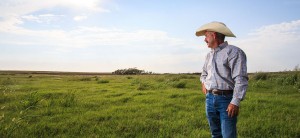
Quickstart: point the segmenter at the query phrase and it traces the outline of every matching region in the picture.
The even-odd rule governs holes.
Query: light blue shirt
[[[240,105],[240,101],[244,99],[248,85],[247,64],[246,54],[239,48],[230,44],[229,46],[227,42],[223,42],[225,43],[220,44],[217,48],[213,49],[207,54],[205,62],[202,73],[200,78],[201,82],[205,85],[206,89],[211,90],[215,89],[222,90],[233,90],[233,97],[231,103],[238,106]]]

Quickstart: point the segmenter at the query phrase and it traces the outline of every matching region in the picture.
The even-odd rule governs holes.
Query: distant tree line
[[[113,72],[113,74],[120,75],[133,75],[148,74],[153,74],[153,72],[146,72],[146,71],[135,68],[130,68],[126,69],[119,69]]]

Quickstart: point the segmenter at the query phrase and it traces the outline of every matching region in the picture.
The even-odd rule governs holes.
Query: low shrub
[[[100,79],[102,80],[98,80],[97,84],[98,82],[98,84],[109,83],[109,80],[108,80]]]
[[[10,78],[8,78],[1,81],[2,86],[3,85],[14,85],[15,83],[15,81]]]
[[[88,77],[85,77],[78,80],[82,81],[91,81],[92,79]]]
[[[287,85],[295,85],[297,83],[298,79],[298,75],[296,74],[292,74],[294,75],[290,75],[285,78],[285,80],[284,84]]]
[[[298,75],[297,74],[293,74],[293,75],[282,76],[277,78],[276,80],[277,84],[282,85],[297,85],[299,82]]]
[[[35,108],[40,100],[40,98],[37,93],[38,92],[31,92],[31,93],[25,96],[25,97],[21,102],[22,106],[24,109]]]
[[[174,88],[186,88],[186,86],[187,82],[183,81],[176,81],[178,82],[173,82],[172,85]]]
[[[131,82],[131,84],[132,86],[138,84],[142,83],[141,82],[141,80],[139,79],[133,79]]]
[[[76,104],[76,98],[74,93],[69,93],[67,94],[62,98],[60,102],[61,106],[66,107],[70,107]]]
[[[256,80],[267,80],[268,76],[268,74],[263,72],[258,72],[254,74],[253,79]]]
[[[268,88],[267,83],[266,83],[263,81],[258,80],[258,81],[255,82],[251,85],[255,88]]]
[[[138,90],[147,90],[151,88],[151,86],[147,83],[139,83],[137,89]]]

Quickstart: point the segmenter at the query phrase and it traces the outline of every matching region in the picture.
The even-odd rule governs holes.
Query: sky
[[[300,0],[294,0],[211,0],[207,1],[193,0],[107,0],[2,0],[0,4],[0,70],[60,71],[85,72],[112,72],[118,69],[136,68],[157,73],[188,73],[201,72],[206,55],[210,50],[204,41],[204,37],[195,37],[195,31],[202,25],[214,21],[219,21],[225,23],[237,37],[233,38],[226,38],[229,44],[239,47],[246,53],[247,57],[248,72],[270,72],[292,70],[300,64]]]

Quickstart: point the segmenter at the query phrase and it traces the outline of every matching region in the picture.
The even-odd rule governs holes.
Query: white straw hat
[[[220,22],[210,22],[212,23],[208,23],[202,26],[198,29],[197,28],[196,35],[197,36],[201,36],[205,35],[206,30],[207,31],[211,31],[220,33],[226,35],[224,36],[232,37],[236,37],[224,23]]]

